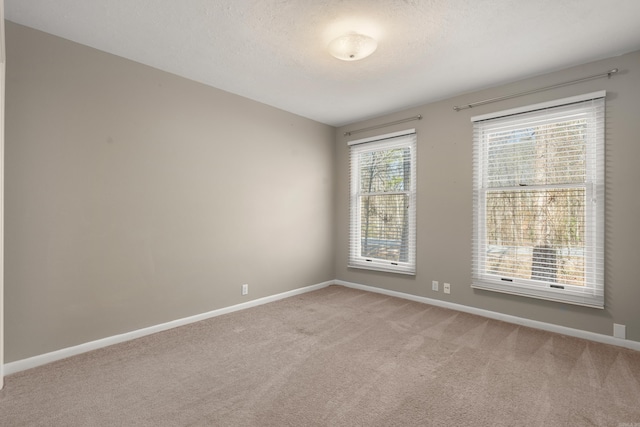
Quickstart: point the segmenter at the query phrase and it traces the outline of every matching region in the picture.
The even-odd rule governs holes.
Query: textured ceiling
[[[338,126],[478,89],[640,49],[640,0],[219,0],[5,0],[5,12],[8,20],[34,28],[182,76],[328,124]],[[378,51],[362,61],[343,62],[329,55],[325,48],[331,39],[350,31],[365,32],[378,40]]]

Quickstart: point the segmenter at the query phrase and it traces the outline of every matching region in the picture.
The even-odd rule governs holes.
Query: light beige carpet
[[[0,425],[5,426],[483,426],[601,426],[640,425],[640,353],[616,347],[571,338],[400,299],[334,286],[325,289],[212,319],[96,351],[9,376],[0,397]]]

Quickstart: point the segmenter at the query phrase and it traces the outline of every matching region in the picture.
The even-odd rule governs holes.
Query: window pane
[[[486,197],[487,272],[508,278],[518,278],[540,280],[548,282],[583,286],[585,279],[585,206],[586,200],[584,188],[564,189],[507,191],[488,191]]]
[[[408,258],[408,195],[387,195],[365,196],[361,197],[361,256],[367,258],[375,258],[397,262],[406,262]]]
[[[473,117],[474,129],[474,225],[472,287],[599,308],[604,306],[604,175],[605,91],[591,93]]]
[[[404,191],[410,187],[410,152],[409,148],[400,148],[396,149],[361,153],[359,164],[361,181],[361,192],[366,193],[373,193],[397,191]]]
[[[518,128],[509,128],[489,133],[487,137],[488,161],[487,184],[490,188],[511,186],[577,183],[584,183],[586,178],[586,152],[587,124],[585,119],[562,121]]]
[[[349,142],[350,150],[350,203],[349,254],[348,267],[415,275],[416,212],[414,200],[416,199],[416,136],[414,128],[407,130]]]

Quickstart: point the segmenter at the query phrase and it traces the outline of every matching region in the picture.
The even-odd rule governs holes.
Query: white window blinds
[[[473,287],[601,308],[604,304],[604,91],[474,118],[474,229],[473,252]]]
[[[410,274],[415,274],[416,208],[416,136],[414,128],[406,131],[350,142],[350,204],[349,267],[361,268]]]

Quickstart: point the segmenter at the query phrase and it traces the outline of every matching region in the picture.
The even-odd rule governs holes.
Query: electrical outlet
[[[445,294],[450,294],[450,284],[448,283],[444,283],[443,286],[443,290]]]
[[[432,281],[432,290],[437,292],[439,289],[439,285],[438,281]]]
[[[613,323],[613,336],[617,338],[626,339],[626,325],[618,324]]]
[[[242,295],[247,295],[248,293],[248,284],[244,284],[242,285],[242,289],[241,291]]]

